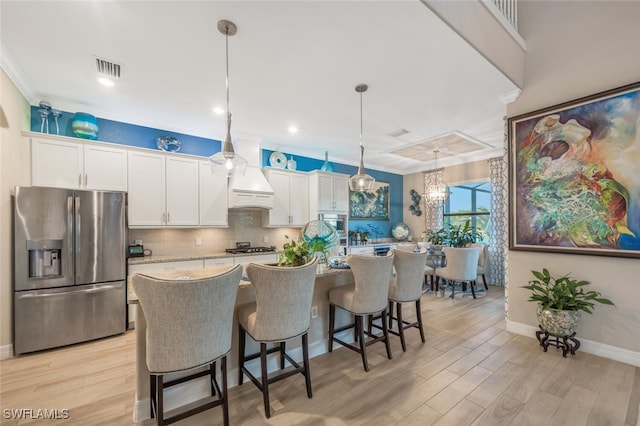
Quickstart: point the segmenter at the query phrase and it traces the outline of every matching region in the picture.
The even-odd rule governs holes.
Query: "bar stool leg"
[[[303,363],[304,367],[304,372],[306,385],[308,398],[312,398],[312,391],[310,373],[309,353],[308,348],[308,333],[302,334]]]
[[[156,387],[157,383],[156,379],[156,375],[150,375],[150,418],[155,418],[155,414],[157,403],[156,404],[157,393],[157,389]]]
[[[222,408],[223,412],[223,421],[224,426],[229,426],[229,421],[228,398],[228,391],[227,368],[227,357],[223,356],[221,360],[221,369],[222,381],[221,398],[223,402]],[[215,368],[215,362],[214,364],[214,370]]]
[[[270,418],[271,415],[269,401],[268,381],[267,362],[267,352],[266,343],[260,343],[261,372],[263,398],[265,413],[266,418]]]
[[[383,332],[386,349],[388,359],[392,359],[392,358],[389,335],[388,329],[385,322],[383,321],[382,326],[383,324]],[[382,312],[383,316],[383,317],[387,315],[386,309]]]
[[[333,346],[334,331],[335,315],[335,305],[334,305],[330,303],[329,306],[329,331],[328,348],[328,352],[332,352]]]
[[[401,343],[402,348],[403,352],[406,352],[406,344],[404,332],[404,324],[402,316],[402,305],[400,302],[396,302],[397,319],[398,325],[398,333],[400,337]]]
[[[245,359],[244,361],[246,333],[243,328],[239,324],[239,340],[238,363],[238,384],[241,385],[243,384],[243,370]]]
[[[421,311],[421,303],[419,298],[415,303],[416,305],[416,314],[418,322],[418,327],[419,329],[422,342],[425,343],[425,337],[423,327]]]
[[[363,328],[363,317],[360,315],[355,315],[355,323],[360,345],[360,350],[364,368],[368,373],[369,367],[367,359],[365,340]],[[383,321],[383,326],[386,330],[386,323],[387,322]]]
[[[389,301],[388,306],[389,311],[388,320],[388,328],[391,329],[393,328],[393,304],[395,304],[391,301]]]
[[[284,356],[286,348],[286,344],[283,340],[283,342],[280,342],[280,369],[284,369],[285,367],[285,358]]]

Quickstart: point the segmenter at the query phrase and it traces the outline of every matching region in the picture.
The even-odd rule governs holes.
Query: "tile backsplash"
[[[262,212],[258,210],[229,210],[229,228],[149,229],[129,229],[128,234],[128,240],[131,245],[137,240],[141,240],[144,248],[152,250],[153,255],[203,255],[222,252],[227,248],[234,248],[237,241],[248,241],[253,246],[276,246],[277,249],[281,249],[286,240],[285,235],[296,239],[300,233],[300,228],[268,228],[262,227]],[[196,246],[196,239],[201,239],[201,245]],[[265,236],[269,241],[264,242]]]

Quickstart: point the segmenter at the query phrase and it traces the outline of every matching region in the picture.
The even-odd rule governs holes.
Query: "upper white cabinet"
[[[127,151],[100,144],[65,141],[38,137],[32,139],[31,154],[32,185],[39,186],[94,190],[127,191]]]
[[[309,177],[306,173],[270,168],[265,168],[264,172],[274,192],[274,208],[263,212],[263,226],[271,227],[304,226],[309,220]]]
[[[199,161],[199,225],[206,226],[228,227],[228,212],[227,207],[228,201],[228,179],[225,173],[213,173],[208,161]]]
[[[318,213],[327,212],[344,213],[348,213],[348,176],[340,174],[315,171],[310,174],[310,204],[311,216],[316,218]]]
[[[190,158],[170,157],[160,154],[133,151],[129,151],[128,162],[128,184],[129,188],[128,207],[129,226],[133,227],[186,226],[198,226],[198,194],[198,161]]]

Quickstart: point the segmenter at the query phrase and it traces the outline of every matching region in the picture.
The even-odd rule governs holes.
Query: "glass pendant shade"
[[[362,93],[367,91],[368,87],[366,84],[360,84],[356,86],[355,91],[360,94],[360,162],[357,174],[351,176],[348,180],[350,191],[357,191],[372,190],[375,183],[375,179],[366,173],[363,160],[364,150],[364,146],[362,142],[363,127],[362,100]]]
[[[209,157],[211,168],[214,173],[224,173],[229,177],[235,174],[244,175],[248,161],[235,152],[231,139],[231,113],[229,109],[229,71],[228,48],[228,37],[236,34],[237,28],[233,22],[226,20],[220,20],[217,24],[218,30],[225,36],[226,80],[226,134],[221,153],[220,151]]]
[[[375,182],[375,179],[371,176],[367,174],[364,168],[363,160],[364,146],[360,145],[361,150],[360,165],[357,174],[350,177],[348,181],[350,190],[355,191],[372,190]]]

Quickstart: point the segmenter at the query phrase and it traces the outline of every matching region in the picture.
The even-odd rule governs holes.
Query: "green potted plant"
[[[473,229],[470,224],[470,220],[467,220],[464,224],[456,225],[450,224],[447,232],[447,236],[446,240],[449,246],[453,247],[462,248],[466,247],[469,244],[475,243],[479,239],[481,238],[481,232]]]
[[[289,240],[288,234],[284,236],[288,240],[283,247],[283,251],[279,256],[277,266],[301,266],[311,261],[314,255],[314,251],[305,240],[299,241]]]
[[[596,303],[608,305],[615,305],[612,301],[602,297],[601,293],[592,290],[587,291],[583,288],[591,283],[587,281],[574,279],[567,274],[559,278],[554,278],[547,269],[543,267],[542,271],[531,271],[535,278],[529,281],[529,285],[522,287],[531,291],[529,301],[538,302],[537,317],[542,330],[552,335],[561,337],[573,335],[578,322],[581,316],[581,312],[592,313]]]

